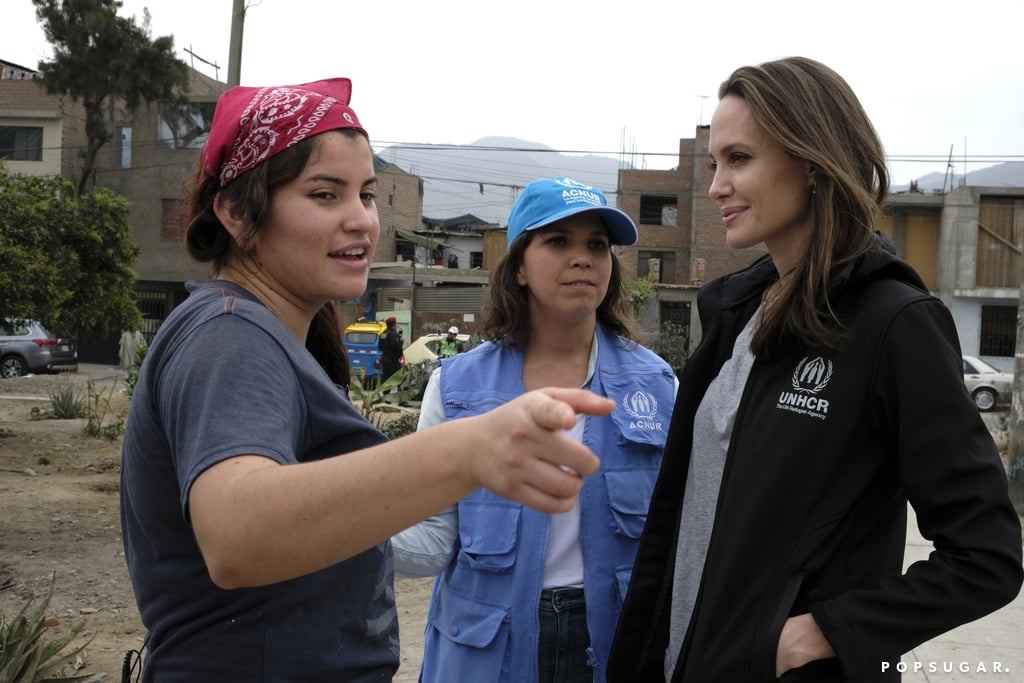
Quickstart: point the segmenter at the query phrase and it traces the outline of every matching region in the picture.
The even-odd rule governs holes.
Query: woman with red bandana
[[[548,513],[571,509],[584,476],[597,470],[596,456],[561,432],[574,424],[576,413],[606,415],[614,404],[582,390],[541,389],[487,413],[390,442],[355,409],[347,396],[348,367],[332,302],[362,295],[379,234],[373,154],[365,131],[349,106],[350,82],[340,78],[293,86],[231,88],[219,100],[192,194],[186,246],[197,261],[212,264],[213,280],[188,282],[189,297],[164,322],[148,350],[132,400],[123,444],[121,506],[126,559],[142,621],[148,630],[143,682],[388,681],[399,665],[390,536],[482,487]]]

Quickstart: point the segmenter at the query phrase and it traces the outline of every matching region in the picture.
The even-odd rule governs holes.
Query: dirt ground
[[[141,646],[145,632],[140,623],[124,561],[118,508],[120,441],[86,435],[86,420],[41,419],[50,409],[49,394],[71,383],[90,404],[106,410],[105,425],[126,413],[128,401],[118,369],[92,366],[70,375],[36,375],[0,381],[0,613],[10,619],[31,599],[40,604],[53,581],[53,593],[47,614],[59,622],[47,630],[47,639],[67,634],[75,623],[85,623],[75,645],[92,639],[78,662],[80,675],[97,674],[107,683],[118,682],[125,653]],[[431,583],[430,579],[395,581],[402,642],[402,665],[394,681],[400,683],[416,682],[422,650],[422,634]]]

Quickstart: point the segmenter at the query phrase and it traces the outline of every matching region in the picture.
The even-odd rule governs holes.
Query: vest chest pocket
[[[640,538],[646,521],[650,501],[660,468],[649,466],[611,469],[602,473],[607,491],[608,502],[612,532],[616,535],[636,539]]]
[[[463,500],[459,505],[459,538],[460,548],[457,562],[474,570],[501,573],[510,571],[516,560],[519,528],[521,510],[518,505],[489,502],[483,503],[471,500]]]
[[[601,391],[604,395],[616,401],[616,409],[610,414],[619,435],[619,446],[637,454],[660,458],[665,443],[674,405],[674,385],[667,379],[626,375],[603,375]]]

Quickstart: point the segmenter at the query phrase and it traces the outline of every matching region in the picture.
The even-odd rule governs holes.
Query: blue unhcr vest
[[[491,681],[533,683],[537,680],[538,614],[548,536],[549,516],[481,489],[459,502],[459,536],[454,559],[435,581],[426,629],[421,681],[425,683],[450,683],[454,681]],[[587,479],[580,494],[580,540],[584,563],[584,583],[591,648],[588,655],[594,669],[594,683],[603,683],[608,654],[659,468],[674,402],[675,379],[669,366],[652,351],[598,330],[598,357],[590,390],[616,400],[617,407],[609,417],[585,419],[583,442],[601,459],[600,471]],[[444,361],[440,387],[447,420],[483,413],[522,395],[522,353],[489,343]]]

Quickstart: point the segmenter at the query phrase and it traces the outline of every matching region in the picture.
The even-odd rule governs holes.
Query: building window
[[[976,268],[976,284],[980,287],[995,287],[1018,288],[1020,284],[1020,257],[1018,251],[1024,239],[1024,201],[1013,197],[981,196],[979,204],[979,211]]]
[[[639,224],[648,225],[677,226],[677,197],[673,195],[641,195]]]
[[[483,269],[483,251],[470,251],[470,269],[478,268]]]
[[[638,250],[637,255],[637,278],[647,278],[653,282],[665,284],[675,284],[676,258],[675,251],[654,251]]]
[[[174,149],[201,149],[208,136],[216,102],[197,102],[181,104],[162,102],[158,106],[157,140],[166,147]]]
[[[123,126],[117,128],[117,140],[118,156],[120,168],[131,168],[131,158],[132,150],[131,146],[132,138],[132,127],[128,126]]]
[[[160,239],[164,242],[180,242],[183,238],[184,232],[186,225],[186,207],[183,201],[179,199],[164,199],[162,202],[162,217]]]
[[[43,128],[35,126],[0,126],[0,159],[6,159],[12,161],[42,161]]]
[[[1004,357],[1013,357],[1015,353],[1015,348],[1017,329],[1017,306],[995,305],[981,305],[981,322],[979,346],[979,355],[983,356]]]

